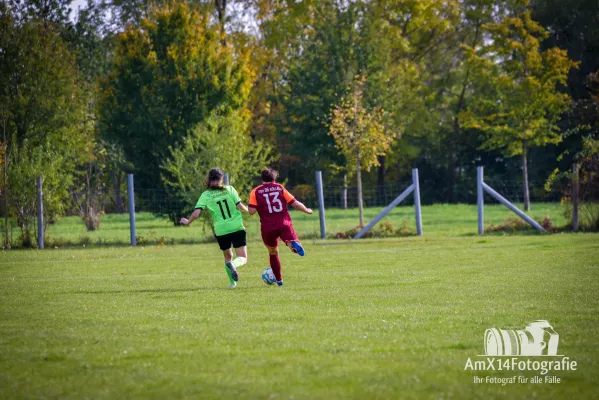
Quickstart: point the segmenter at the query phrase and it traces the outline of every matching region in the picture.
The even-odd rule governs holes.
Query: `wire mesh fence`
[[[141,246],[150,245],[209,242],[215,240],[209,219],[202,218],[189,227],[178,226],[176,222],[179,217],[193,209],[193,201],[184,201],[179,197],[157,188],[134,188],[137,244]],[[68,206],[67,216],[55,220],[50,214],[46,216],[46,239],[47,247],[102,245],[128,245],[130,238],[126,188],[107,188],[101,195],[100,209],[91,210],[100,220],[98,230],[88,230],[83,220],[86,211],[85,204],[81,207]],[[465,201],[460,204],[426,204],[437,189],[434,180],[420,178],[420,187],[423,204],[422,212],[424,235],[476,235],[477,226],[476,197],[476,179],[455,189]],[[345,185],[335,182],[324,185],[324,198],[327,238],[351,238],[359,227],[358,192],[356,185]],[[320,238],[320,228],[317,195],[314,185],[301,185],[288,189],[307,206],[314,209],[314,214],[308,215],[289,209],[296,229],[302,240],[315,240]],[[363,185],[364,224],[369,222],[411,184],[411,179],[378,185]],[[413,199],[410,195],[401,205],[397,207],[377,225],[376,237],[416,235]],[[530,182],[531,209],[530,215],[536,219],[549,217],[555,225],[566,224],[559,202],[561,192],[545,192],[543,182]],[[523,200],[523,188],[521,182],[488,178],[485,182],[521,209]],[[485,224],[500,224],[513,215],[489,196],[485,196]],[[7,233],[14,243],[23,231],[17,220],[13,216],[0,223],[3,239]],[[259,242],[261,238],[258,216],[250,217],[246,215],[244,219],[249,241]],[[4,213],[4,204],[0,204],[0,210]]]
[[[411,184],[411,180],[389,183],[382,185],[368,185],[363,187],[363,201],[364,207],[384,207],[390,203]],[[358,208],[358,191],[355,185],[349,186],[324,184],[324,202],[326,208]],[[485,182],[499,192],[511,202],[524,203],[524,191],[522,182],[496,179],[485,179]],[[559,202],[562,194],[559,190],[545,191],[544,182],[530,182],[529,189],[531,202]],[[472,181],[456,186],[453,191],[460,194],[452,197],[459,199],[451,203],[476,204],[476,182],[473,178]],[[423,204],[439,203],[430,200],[435,197],[431,194],[439,190],[437,181],[420,178],[420,185],[421,196]],[[299,195],[291,188],[290,191],[314,205],[318,202],[315,190],[305,191]],[[406,205],[413,205],[413,200],[410,196],[401,204]]]

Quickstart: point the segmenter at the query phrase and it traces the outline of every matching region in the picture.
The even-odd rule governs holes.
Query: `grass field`
[[[249,264],[241,269],[238,289],[229,291],[220,253],[214,244],[160,246],[71,248],[42,251],[4,251],[0,253],[0,398],[187,398],[300,399],[541,398],[574,399],[598,398],[599,386],[599,234],[506,235],[474,236],[477,217],[460,206],[432,206],[422,214],[439,216],[437,221],[425,216],[424,237],[354,241],[305,241],[307,254],[303,259],[286,251],[282,253],[285,287],[268,287],[259,278],[268,262],[260,243],[249,243]],[[559,352],[578,362],[578,370],[549,373],[562,379],[558,384],[474,384],[473,376],[510,377],[516,375],[532,377],[540,373],[505,371],[476,372],[464,370],[468,359],[484,353],[483,336],[486,328],[523,329],[528,322],[546,318],[560,335]],[[487,208],[488,218],[502,217]],[[313,224],[297,218],[299,227]],[[110,231],[108,222],[101,230]]]
[[[60,248],[64,242],[92,244],[129,244],[129,214],[115,214],[104,216],[100,230],[88,233],[80,217],[69,217],[61,219],[56,225],[50,225],[47,234],[51,242],[58,242]],[[450,236],[473,235],[477,233],[477,212],[476,205],[441,205],[422,206],[423,230],[426,236]],[[163,241],[168,242],[200,242],[212,238],[211,232],[199,223],[195,223],[189,227],[175,226],[165,218],[158,218],[148,213],[137,213],[136,218],[136,232],[139,242],[157,243]],[[358,209],[332,209],[325,211],[328,235],[346,231],[358,226]],[[320,237],[319,215],[315,208],[315,213],[311,216],[295,211],[291,212],[297,232],[305,238]],[[561,206],[555,203],[538,203],[532,205],[532,210],[528,215],[541,220],[549,216],[554,226],[562,226],[566,224]],[[410,230],[415,231],[414,207],[406,206],[395,208],[383,221],[390,221],[396,229],[405,222]],[[501,224],[508,218],[518,218],[509,210],[500,204],[490,204],[485,206],[485,225]],[[259,224],[257,216],[246,219],[246,226],[250,240],[260,241]],[[365,221],[372,220],[383,208],[366,208],[365,213]]]

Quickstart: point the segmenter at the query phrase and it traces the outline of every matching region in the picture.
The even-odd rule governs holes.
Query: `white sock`
[[[238,257],[232,261],[233,265],[237,268],[238,268],[246,264],[247,262],[247,258],[243,257]]]

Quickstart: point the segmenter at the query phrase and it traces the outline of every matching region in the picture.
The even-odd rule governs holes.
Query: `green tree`
[[[23,24],[28,21],[37,20],[47,25],[51,25],[55,28],[59,28],[64,34],[70,27],[69,15],[71,11],[70,7],[71,0],[11,0],[10,4],[14,16],[18,24]]]
[[[255,100],[251,106],[254,113],[252,132],[256,137],[272,138],[282,155],[279,168],[283,176],[287,176],[292,184],[305,182],[315,169],[326,168],[332,162],[341,163],[341,159],[335,150],[333,138],[327,135],[330,110],[341,98],[354,75],[360,72],[361,49],[359,32],[361,1],[347,3],[339,0],[328,0],[322,1],[308,0],[300,2],[288,1],[279,2],[257,1],[257,18],[261,35],[260,45],[264,50],[257,53],[259,69],[256,84],[256,93],[264,93],[265,101]]]
[[[366,78],[362,76],[355,79],[352,89],[339,105],[334,108],[331,113],[331,123],[329,133],[334,139],[338,151],[344,155],[347,164],[346,171],[355,171],[357,181],[359,214],[359,225],[364,226],[362,182],[361,170],[369,171],[371,167],[379,165],[378,157],[385,155],[389,148],[393,138],[385,132],[384,122],[384,111],[380,109],[370,109],[364,106],[364,93]]]
[[[530,210],[530,200],[528,184],[528,150],[534,146],[544,146],[550,143],[558,143],[561,139],[557,123],[561,115],[569,107],[570,97],[566,94],[559,92],[557,85],[566,83],[568,72],[577,64],[568,58],[566,51],[556,48],[540,51],[540,42],[548,36],[546,30],[530,18],[530,11],[525,11],[516,16],[509,16],[499,23],[488,24],[484,27],[489,36],[488,40],[480,46],[466,48],[467,60],[474,65],[480,90],[476,101],[471,103],[467,110],[459,115],[461,127],[478,129],[489,134],[483,146],[488,149],[503,149],[508,156],[521,155],[524,203],[525,210]]]
[[[567,50],[570,57],[574,60],[580,62],[579,67],[569,72],[567,84],[559,89],[572,96],[572,102],[570,110],[563,115],[559,125],[564,133],[564,141],[558,145],[555,154],[561,154],[558,167],[569,170],[576,154],[585,146],[585,139],[589,134],[599,138],[599,112],[594,105],[592,87],[588,84],[594,74],[599,68],[599,14],[599,2],[592,0],[573,0],[566,2],[558,0],[531,0],[532,12],[532,17],[542,25],[549,32],[549,36],[541,45],[542,49],[557,47]]]
[[[276,159],[273,154],[272,147],[262,140],[252,141],[248,133],[249,116],[236,112],[225,115],[214,113],[205,121],[197,125],[184,139],[180,144],[169,149],[170,156],[162,166],[164,173],[162,177],[165,184],[174,189],[185,205],[185,212],[190,211],[205,188],[203,184],[205,175],[209,169],[217,166],[227,172],[231,183],[243,198],[247,198],[255,182],[255,178],[263,167],[272,164]]]
[[[110,68],[110,61],[114,43],[114,36],[109,30],[101,5],[92,0],[87,0],[87,5],[83,8],[79,9],[72,31],[69,36],[69,42],[72,52],[76,55],[78,68],[83,79],[91,88],[91,90],[95,90],[99,79],[104,78]]]
[[[573,0],[566,2],[558,0],[531,0],[532,18],[544,27],[548,32],[548,38],[540,45],[543,49],[557,47],[567,50],[571,58],[580,62],[579,68],[571,71],[568,77],[568,84],[565,90],[576,100],[588,99],[591,92],[586,84],[587,78],[599,68],[599,14],[599,3],[594,0]]]
[[[68,208],[69,200],[68,188],[73,184],[73,174],[63,169],[64,164],[69,164],[64,152],[58,151],[52,145],[48,144],[43,146],[33,145],[26,141],[20,145],[13,144],[9,154],[6,189],[9,194],[9,215],[14,218],[21,232],[20,245],[24,247],[32,247],[37,239],[37,233],[39,228],[36,223],[37,207],[37,192],[35,181],[36,177],[42,177],[42,181],[44,197],[44,229],[50,220],[54,220],[63,215]]]
[[[119,144],[123,147],[126,159],[132,164],[138,187],[157,189],[155,195],[145,199],[152,212],[168,214],[173,221],[178,221],[183,204],[177,202],[179,198],[170,186],[165,185],[161,177],[164,172],[161,167],[170,155],[169,148],[175,148],[186,138],[189,130],[206,120],[212,112],[217,111],[223,115],[245,108],[253,78],[253,72],[249,67],[247,51],[235,49],[221,42],[222,34],[214,27],[208,14],[204,14],[184,4],[175,4],[152,10],[140,28],[131,27],[118,36],[112,70],[102,84],[102,96],[100,100],[99,123],[103,135]],[[160,205],[167,198],[172,208],[164,211]]]
[[[96,230],[100,228],[101,218],[104,208],[104,204],[106,200],[105,190],[108,186],[106,177],[108,170],[106,165],[107,153],[107,149],[103,147],[101,142],[90,141],[83,163],[79,165],[75,174],[73,182],[69,189],[73,205],[79,214],[85,224],[88,231]]]
[[[426,153],[430,147],[428,142],[423,146],[423,136],[438,127],[442,118],[437,116],[437,105],[433,101],[438,92],[444,93],[439,76],[445,72],[440,63],[447,58],[448,39],[452,39],[453,27],[459,23],[458,0],[405,2],[396,0],[347,2],[327,0],[319,2],[312,1],[294,2],[258,2],[260,27],[263,39],[261,44],[271,52],[258,73],[259,85],[268,100],[264,107],[255,109],[260,134],[267,131],[270,137],[274,136],[283,155],[281,160],[283,175],[289,176],[292,183],[305,182],[306,172],[328,167],[331,163],[339,164],[343,161],[334,150],[332,137],[328,135],[330,110],[345,95],[348,85],[356,74],[368,75],[367,89],[364,95],[364,104],[370,107],[380,106],[387,111],[387,124],[390,132],[406,134],[394,144],[397,150],[390,160],[381,155],[377,173],[379,188],[384,188],[387,170],[398,170],[398,165],[409,166],[412,162],[411,154]],[[430,144],[436,143],[437,137],[430,137]],[[459,41],[454,40],[454,46],[459,49]],[[440,83],[433,90],[431,82]]]
[[[83,86],[79,76],[74,55],[69,51],[61,36],[63,27],[51,18],[41,19],[33,11],[15,16],[18,10],[8,8],[2,2],[0,16],[0,95],[0,114],[4,146],[3,169],[3,186],[5,202],[9,207],[8,213],[16,218],[26,244],[30,244],[33,217],[35,213],[35,177],[42,176],[44,180],[44,213],[47,221],[63,214],[68,203],[68,186],[72,180],[73,171],[89,139],[87,130],[82,128],[86,119],[86,107],[89,97]]]
[[[459,8],[451,8],[452,12],[446,12],[448,25],[440,36],[437,46],[429,51],[423,58],[423,77],[426,84],[422,86],[417,94],[423,99],[425,113],[417,109],[415,121],[408,126],[408,131],[417,133],[406,139],[416,145],[417,157],[415,161],[426,175],[433,179],[436,190],[434,200],[448,202],[467,201],[468,185],[474,172],[473,160],[488,155],[478,149],[482,143],[480,134],[476,131],[462,128],[459,122],[459,114],[466,109],[475,95],[473,81],[472,64],[465,62],[464,50],[461,45],[465,44],[471,47],[476,47],[483,42],[483,25],[497,20],[505,11],[505,3],[488,0],[468,0],[459,2]]]
[[[391,178],[400,179],[395,171],[410,170],[418,153],[425,153],[430,158],[431,150],[439,142],[438,133],[445,119],[439,113],[447,108],[440,100],[448,88],[448,80],[442,78],[453,58],[451,46],[455,39],[456,27],[460,26],[458,0],[426,0],[411,2],[396,0],[382,0],[370,3],[365,11],[364,34],[367,48],[368,92],[364,95],[370,105],[380,105],[389,115],[387,123],[391,131],[401,133],[401,138],[394,142],[390,156],[380,156],[377,177],[379,199],[385,199],[384,187],[388,169],[394,172]]]

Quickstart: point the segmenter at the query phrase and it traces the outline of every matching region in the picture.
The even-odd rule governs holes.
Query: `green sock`
[[[229,266],[228,268],[225,264],[225,270],[229,279],[230,284],[234,284],[235,282],[232,277],[231,270],[230,272]]]

